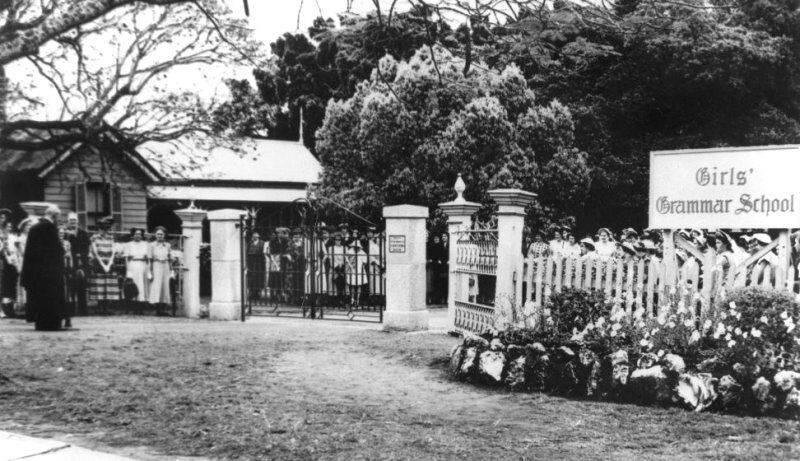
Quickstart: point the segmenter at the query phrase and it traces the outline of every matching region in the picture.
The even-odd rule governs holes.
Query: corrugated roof
[[[318,181],[322,171],[321,164],[301,142],[260,139],[247,139],[235,149],[221,146],[208,146],[185,140],[162,142],[148,141],[136,149],[168,182],[193,181],[212,181],[229,182],[242,181],[313,184]]]

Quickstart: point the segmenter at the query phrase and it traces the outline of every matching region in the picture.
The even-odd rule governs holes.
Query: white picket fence
[[[702,316],[725,291],[733,288],[757,285],[762,287],[794,289],[794,279],[791,273],[786,277],[779,276],[780,271],[770,265],[748,260],[723,274],[721,268],[714,263],[716,255],[708,254],[703,262],[692,259],[677,268],[673,276],[668,278],[668,264],[661,260],[647,258],[627,261],[608,258],[585,259],[572,257],[529,258],[525,263],[523,279],[525,286],[524,302],[532,302],[536,308],[544,306],[551,295],[568,288],[602,291],[605,297],[621,304],[629,314],[640,308],[649,316],[657,315],[659,304],[665,301],[672,293],[688,300],[693,300],[698,308],[694,313]]]

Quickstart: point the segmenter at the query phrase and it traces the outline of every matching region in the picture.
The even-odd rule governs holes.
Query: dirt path
[[[797,422],[691,413],[680,410],[563,399],[535,393],[517,394],[450,381],[445,372],[446,356],[457,340],[441,334],[384,333],[376,326],[340,322],[258,318],[245,323],[114,317],[76,319],[77,331],[43,335],[22,322],[0,322],[0,368],[12,381],[0,384],[0,429],[40,436],[68,437],[67,442],[147,460],[182,459],[453,459],[800,459],[800,449],[794,437],[800,430]]]

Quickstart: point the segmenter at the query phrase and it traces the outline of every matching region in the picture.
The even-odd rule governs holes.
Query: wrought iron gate
[[[308,226],[291,229],[283,227],[265,227],[255,226],[252,218],[243,217],[240,226],[241,249],[242,319],[249,315],[266,315],[359,321],[382,322],[385,305],[385,237],[373,231],[333,231],[327,228]]]

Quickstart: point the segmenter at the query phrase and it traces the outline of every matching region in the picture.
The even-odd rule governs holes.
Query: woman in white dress
[[[611,258],[617,250],[617,245],[612,239],[610,230],[607,228],[600,228],[597,234],[598,240],[595,245],[596,249],[595,249],[597,257],[604,258]]]
[[[127,242],[124,247],[124,254],[126,261],[126,278],[132,280],[137,289],[138,293],[131,301],[143,302],[148,300],[148,290],[149,257],[150,251],[148,242],[143,240],[144,229],[134,228],[130,231],[131,241]]]
[[[149,248],[150,270],[149,277],[151,281],[148,302],[155,305],[159,314],[163,313],[166,306],[170,304],[170,293],[169,288],[171,271],[170,258],[171,245],[166,240],[166,229],[160,226],[155,229],[155,241],[151,243]]]

